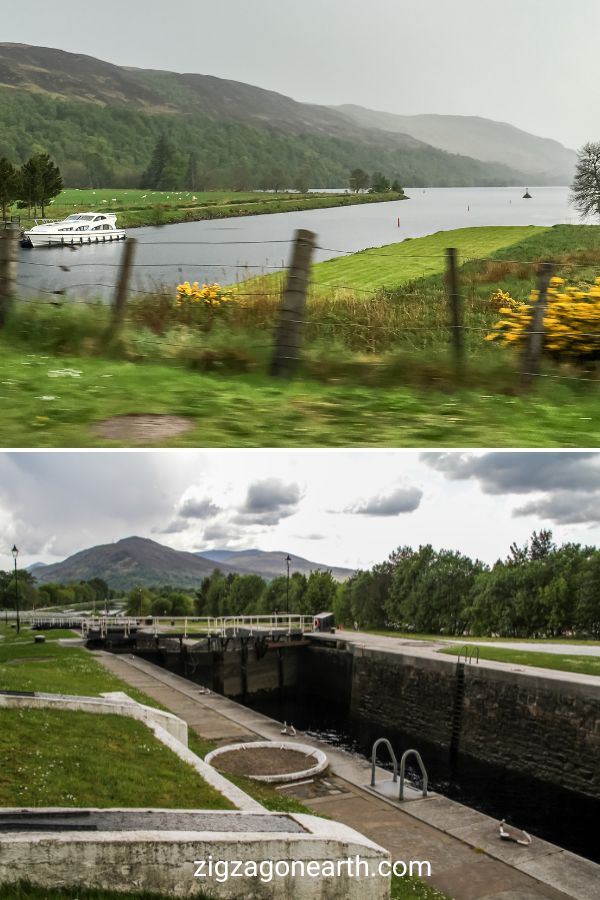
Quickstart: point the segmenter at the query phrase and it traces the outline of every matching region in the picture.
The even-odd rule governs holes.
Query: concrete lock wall
[[[335,698],[333,684],[346,679],[337,698],[350,696],[348,711],[357,721],[378,726],[380,730],[404,731],[447,750],[456,750],[484,763],[505,768],[595,798],[600,798],[600,693],[596,687],[516,672],[468,665],[464,667],[464,693],[461,698],[458,688],[457,663],[449,659],[435,660],[341,644],[336,647],[310,647],[305,665],[316,693],[323,698],[325,690]]]
[[[0,834],[0,883],[13,884],[23,879],[48,888],[80,885],[109,890],[162,892],[181,897],[189,897],[202,891],[214,897],[231,898],[243,896],[247,899],[292,897],[302,900],[382,900],[389,897],[390,878],[387,873],[379,874],[379,863],[389,861],[389,853],[346,826],[312,816],[273,814],[276,818],[291,818],[302,825],[304,833],[287,833],[283,831],[246,833],[226,832],[226,817],[224,813],[224,830],[220,832],[64,832],[51,835],[38,833]],[[232,877],[225,882],[216,877],[193,877],[201,860],[275,863],[280,860],[289,865],[293,862],[353,860],[357,857],[368,865],[368,872],[352,878],[343,865],[335,877],[319,877],[297,874],[264,882],[258,877]]]
[[[466,672],[464,701],[460,748],[464,752],[496,764],[505,765],[508,751],[514,767],[558,785],[600,799],[600,692],[596,686],[569,683],[504,671],[498,672],[470,666]]]

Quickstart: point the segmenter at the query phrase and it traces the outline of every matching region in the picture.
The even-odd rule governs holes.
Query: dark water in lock
[[[233,284],[252,276],[284,269],[288,263],[292,238],[296,229],[303,228],[316,232],[318,248],[313,259],[317,262],[371,247],[376,247],[449,229],[479,226],[537,225],[549,226],[580,221],[568,201],[569,190],[565,187],[531,187],[532,200],[522,200],[524,187],[508,188],[406,188],[409,200],[333,208],[129,229],[128,235],[137,239],[132,292],[154,292],[165,286],[172,292],[180,281],[206,281]],[[124,244],[114,243],[108,245],[22,249],[19,255],[18,279],[20,296],[24,298],[38,296],[51,299],[55,290],[68,300],[106,298],[112,296]]]
[[[600,819],[600,801],[582,796],[514,772],[481,763],[460,754],[453,759],[447,751],[407,732],[385,730],[375,725],[352,719],[341,706],[325,701],[320,697],[289,694],[275,697],[251,696],[239,702],[278,721],[292,723],[298,731],[305,732],[307,737],[320,740],[370,760],[371,748],[376,738],[385,737],[389,739],[399,759],[404,749],[415,748],[420,752],[429,775],[430,789],[500,820],[504,818],[515,827],[525,829],[530,834],[600,863],[600,844],[598,826]],[[418,783],[418,771],[408,766],[408,778]],[[382,746],[379,764],[386,767],[386,750]]]

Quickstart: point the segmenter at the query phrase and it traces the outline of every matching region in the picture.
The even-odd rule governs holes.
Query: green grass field
[[[385,201],[400,199],[397,195],[381,194],[304,194],[282,192],[278,193],[230,191],[152,191],[133,189],[66,189],[49,204],[45,211],[46,218],[61,219],[72,213],[103,210],[116,213],[120,227],[149,226],[207,219],[274,213]],[[21,216],[22,225],[30,226],[34,219],[27,216],[27,210],[19,210],[14,206],[10,213]]]
[[[254,372],[242,375],[199,374],[182,365],[124,362],[88,357],[24,354],[3,342],[0,346],[0,441],[4,447],[103,447],[130,445],[129,441],[111,441],[96,434],[97,423],[111,416],[127,414],[173,414],[189,418],[193,429],[176,437],[157,441],[146,438],[142,446],[227,447],[391,446],[396,447],[456,446],[597,447],[600,436],[600,416],[596,391],[586,384],[541,383],[539,390],[530,396],[513,396],[508,393],[495,394],[492,383],[458,390],[446,385],[433,370],[431,386],[414,387],[415,370],[390,367],[387,384],[375,383],[354,386],[333,373],[329,385],[303,379],[287,383]],[[360,379],[361,371],[350,373]]]
[[[183,801],[188,808],[231,809],[236,808],[192,768],[156,739],[143,723],[116,715],[99,715],[82,712],[23,709],[0,709],[0,754],[3,761],[0,779],[0,806],[139,807],[180,808]]]
[[[600,676],[600,657],[595,657],[548,653],[537,651],[531,652],[506,648],[491,647],[484,645],[478,645],[480,658],[488,660],[525,666],[532,666],[543,668],[575,673]],[[449,655],[458,656],[464,648],[454,647],[439,652]],[[469,651],[475,648],[469,645]]]
[[[377,291],[384,289],[394,289],[409,282],[443,272],[446,263],[445,250],[450,245],[458,250],[460,264],[476,259],[485,258],[500,250],[541,234],[549,229],[534,227],[509,227],[460,228],[450,232],[441,232],[421,238],[407,240],[318,263],[313,268],[313,284],[319,287],[341,287],[350,290],[354,288]]]

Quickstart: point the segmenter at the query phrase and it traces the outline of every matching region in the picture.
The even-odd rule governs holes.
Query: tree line
[[[417,550],[404,546],[394,551],[386,561],[356,575],[340,586],[334,606],[337,621],[358,621],[362,627],[454,636],[473,635],[508,637],[538,638],[577,634],[600,637],[600,551],[596,548],[572,543],[556,546],[549,531],[535,532],[525,546],[511,545],[509,556],[490,567],[457,552],[446,550],[435,551],[431,545],[420,546]]]
[[[265,615],[291,613],[309,615],[332,609],[339,587],[330,571],[313,571],[308,577],[300,573],[291,574],[288,582],[286,575],[267,581],[257,574],[240,575],[231,573],[225,575],[217,567],[211,575],[204,578],[196,591],[188,592],[171,587],[134,587],[126,595],[126,610],[129,615],[142,616],[152,615],[159,616],[169,615],[213,617],[235,615]]]
[[[68,584],[51,583],[37,584],[34,573],[23,569],[17,572],[18,587],[15,585],[15,571],[0,571],[0,609],[14,610],[16,606],[16,592],[18,588],[18,604],[20,610],[31,610],[48,607],[67,607],[82,604],[96,605],[98,612],[102,612],[108,600],[114,599],[117,595],[102,578],[96,577],[87,581],[72,582]]]
[[[363,169],[358,168],[352,170],[350,174],[349,183],[350,188],[353,192],[358,193],[362,191],[368,191],[371,193],[383,193],[392,192],[402,194],[403,189],[397,177],[391,180],[385,176],[382,172],[376,171],[371,175]]]
[[[40,150],[36,152],[25,162],[19,167],[15,167],[8,158],[0,156],[0,205],[2,209],[2,218],[7,221],[9,208],[18,200],[18,208],[27,208],[30,216],[32,208],[36,216],[38,205],[41,209],[41,216],[45,216],[45,206],[63,190],[63,179],[58,167],[46,152]]]
[[[136,616],[163,615],[193,616],[262,615],[291,613],[311,616],[319,612],[334,611],[337,624],[350,628],[355,621],[363,628],[454,636],[476,635],[521,638],[553,638],[577,634],[600,639],[600,551],[594,547],[571,543],[556,546],[550,531],[535,532],[524,546],[512,545],[506,559],[498,560],[492,567],[453,550],[436,550],[429,544],[415,548],[400,546],[385,561],[358,572],[341,584],[327,571],[314,571],[308,577],[297,572],[268,581],[257,575],[224,574],[217,568],[192,591],[172,587],[134,587],[124,595],[127,614]],[[36,585],[33,574],[19,571],[20,607],[100,603],[117,596],[101,578],[69,585]],[[0,572],[0,607],[14,609],[14,572]]]

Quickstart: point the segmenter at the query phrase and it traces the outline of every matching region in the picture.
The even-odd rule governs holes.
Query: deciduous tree
[[[593,215],[600,217],[600,142],[585,144],[579,152],[576,167],[574,180],[571,186],[571,194],[570,199],[571,203],[578,211],[582,217]]]

